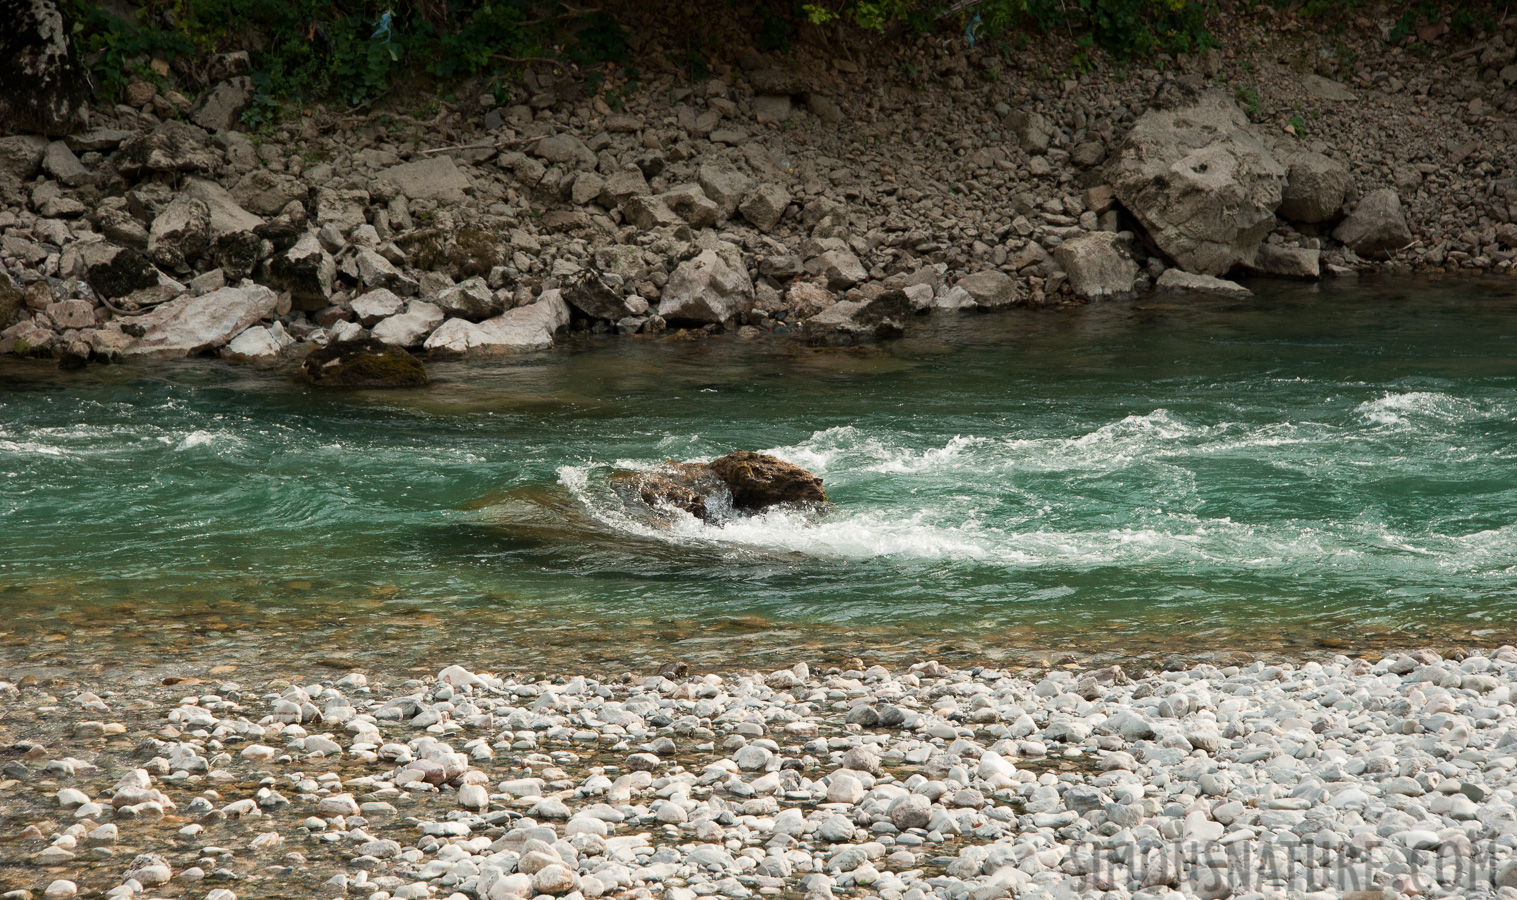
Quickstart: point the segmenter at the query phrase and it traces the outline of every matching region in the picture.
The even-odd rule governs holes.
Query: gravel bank
[[[890,900],[1101,897],[1517,896],[1517,812],[1514,795],[1517,648],[1452,659],[1427,651],[1365,659],[1152,672],[952,669],[930,661],[904,671],[789,668],[762,674],[688,676],[674,663],[659,676],[531,681],[449,667],[433,678],[384,685],[355,672],[323,684],[183,679],[149,689],[113,684],[110,676],[0,684],[0,710],[8,744],[0,789],[0,883],[5,897],[142,896],[207,898],[342,895],[371,898],[639,897],[876,896]]]

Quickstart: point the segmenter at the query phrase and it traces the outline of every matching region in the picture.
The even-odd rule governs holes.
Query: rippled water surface
[[[794,649],[869,657],[970,654],[1110,655],[1510,640],[1517,626],[1517,281],[1443,283],[1378,281],[1338,288],[1259,284],[1253,300],[1151,298],[1078,310],[940,319],[887,347],[825,351],[777,341],[589,339],[564,351],[481,364],[437,364],[428,390],[322,395],[281,374],[203,361],[167,367],[105,367],[65,376],[43,363],[0,361],[0,640],[12,661],[97,655],[103,662],[296,658],[339,666],[378,659],[417,666],[463,657],[500,667],[633,666],[673,657],[744,666],[782,658]],[[688,520],[661,529],[627,512],[606,484],[612,471],[723,454],[736,447],[770,451],[819,472],[837,508],[824,515],[778,512],[714,527]]]

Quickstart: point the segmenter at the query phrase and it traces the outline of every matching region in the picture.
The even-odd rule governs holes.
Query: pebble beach
[[[1223,898],[1512,896],[1517,890],[1517,812],[1515,807],[1517,647],[1442,656],[1430,651],[1231,666],[1166,666],[1174,671],[952,668],[930,661],[899,669],[792,666],[765,672],[695,673],[674,662],[657,674],[529,679],[450,666],[427,678],[388,682],[354,672],[298,685],[262,674],[230,681],[176,676],[156,686],[113,684],[111,674],[0,682],[0,718],[8,743],[0,784],[0,897],[233,898],[239,897],[532,898],[880,897],[889,900],[1032,898]]]

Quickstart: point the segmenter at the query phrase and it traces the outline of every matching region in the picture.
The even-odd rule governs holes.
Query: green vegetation
[[[512,101],[514,80],[524,66],[542,63],[578,67],[589,93],[602,95],[611,108],[621,108],[638,81],[622,23],[658,14],[648,8],[670,0],[606,0],[602,7],[559,0],[140,0],[134,17],[125,19],[88,0],[59,0],[72,18],[75,38],[105,101],[115,101],[129,82],[141,80],[164,84],[172,71],[196,84],[209,54],[243,49],[250,54],[255,97],[242,122],[255,129],[271,124],[283,107],[321,102],[364,108],[400,84],[442,96],[462,78],[481,77],[500,105]],[[1162,68],[1167,58],[1218,46],[1212,31],[1218,0],[728,0],[730,7],[749,15],[754,44],[765,51],[788,53],[807,24],[877,33],[891,40],[909,40],[913,34],[960,35],[1011,63],[1051,35],[1072,44],[1067,72],[1079,76],[1101,69],[1125,73],[1127,64],[1145,59]],[[1421,50],[1417,30],[1429,25],[1469,34],[1492,30],[1496,22],[1492,3],[1454,3],[1443,0],[1394,0],[1373,14],[1394,21],[1386,40]],[[1318,33],[1341,34],[1351,22],[1371,13],[1365,0],[1241,0],[1239,15],[1268,7],[1320,21]],[[668,58],[694,80],[708,78],[724,58],[711,37],[694,29],[679,35]],[[1340,71],[1352,70],[1359,58],[1347,41],[1338,40],[1332,51]],[[900,62],[896,74],[919,87],[926,76],[914,64]],[[980,68],[981,77],[991,82],[1000,76],[994,68]]]

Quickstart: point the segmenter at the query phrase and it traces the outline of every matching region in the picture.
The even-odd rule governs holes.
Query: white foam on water
[[[1414,391],[1401,393],[1386,393],[1383,397],[1359,404],[1355,411],[1365,423],[1384,426],[1407,426],[1420,421],[1455,423],[1465,421],[1481,414],[1479,407],[1470,401],[1439,392]]]

